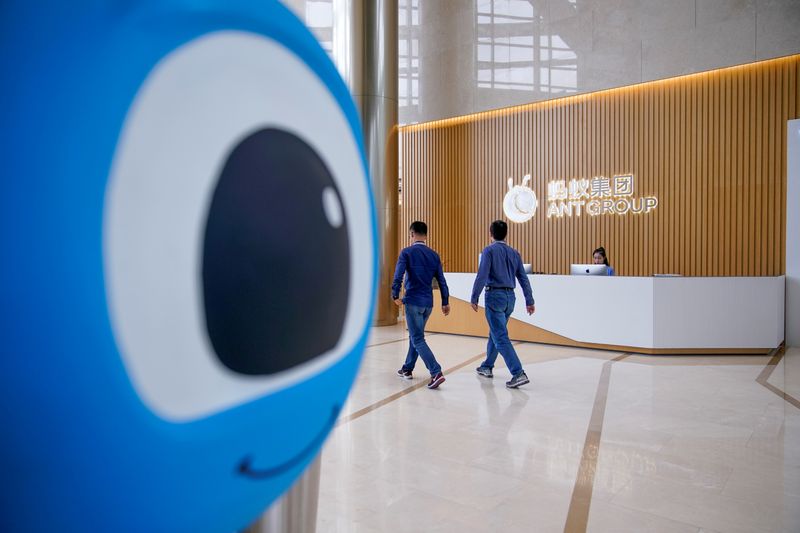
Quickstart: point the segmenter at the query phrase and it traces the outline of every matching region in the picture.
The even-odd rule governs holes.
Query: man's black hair
[[[410,225],[409,229],[416,234],[422,236],[427,236],[427,226],[425,222],[419,221],[415,221]]]
[[[492,222],[490,226],[490,232],[493,238],[497,241],[504,240],[508,232],[508,228],[507,223],[501,220],[497,220]]]

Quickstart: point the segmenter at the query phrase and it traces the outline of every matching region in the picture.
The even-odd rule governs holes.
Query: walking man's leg
[[[498,352],[492,337],[491,329],[488,336],[486,355],[486,358],[476,370],[479,375],[489,378],[493,377],[492,369],[493,369],[497,356]]]
[[[441,371],[441,367],[427,344],[424,335],[424,328],[432,309],[410,305],[406,305],[406,310],[407,323],[411,340],[416,351],[425,364],[431,375],[432,380],[428,385],[429,388],[435,388],[444,381]]]
[[[487,310],[486,314],[495,346],[503,357],[513,379],[505,384],[511,388],[515,388],[528,382],[527,377],[524,373],[521,363],[508,337],[507,324],[515,304],[515,297],[512,291],[490,291],[491,299],[487,297]]]
[[[416,362],[418,354],[413,344],[413,341],[409,337],[409,345],[406,358],[401,368],[397,372],[398,376],[405,379],[412,379],[412,373],[415,367]]]

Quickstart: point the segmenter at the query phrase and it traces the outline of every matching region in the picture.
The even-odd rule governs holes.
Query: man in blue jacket
[[[482,251],[477,277],[473,286],[471,301],[472,309],[477,312],[480,293],[485,288],[485,313],[490,330],[487,348],[486,360],[476,369],[479,375],[489,378],[493,377],[492,370],[499,350],[513,378],[505,384],[509,388],[516,388],[530,382],[508,337],[507,325],[509,318],[515,307],[515,278],[519,281],[525,297],[527,314],[532,315],[535,311],[534,301],[530,284],[519,253],[505,242],[508,226],[504,221],[496,220],[490,226],[490,235],[493,242]]]
[[[421,357],[432,377],[427,387],[434,390],[445,381],[439,364],[425,340],[424,333],[425,325],[432,311],[433,303],[432,280],[436,277],[441,292],[442,312],[446,317],[450,312],[448,288],[443,273],[441,261],[438,254],[426,245],[427,235],[427,226],[424,222],[416,221],[409,226],[412,244],[401,251],[397,264],[392,285],[392,297],[396,305],[405,304],[405,315],[410,338],[409,348],[405,363],[397,373],[402,378],[411,379],[417,356]],[[398,294],[405,274],[405,297],[401,300]]]

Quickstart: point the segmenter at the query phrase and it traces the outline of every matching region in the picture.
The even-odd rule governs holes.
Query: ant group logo
[[[0,3],[0,86],[3,176],[0,188],[0,280],[2,360],[0,364],[3,494],[0,504],[0,531],[237,531],[247,526],[292,484],[319,451],[349,392],[366,343],[377,276],[375,218],[356,108],[333,64],[304,25],[277,1],[197,0],[75,2],[10,0]]]
[[[530,188],[531,176],[525,174],[521,185],[514,185],[513,178],[508,177],[508,191],[505,196],[503,202],[503,210],[508,219],[516,223],[522,223],[528,221],[535,215],[538,205],[538,200],[534,191]]]

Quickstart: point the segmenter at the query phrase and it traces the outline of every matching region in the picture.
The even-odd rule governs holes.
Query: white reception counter
[[[530,275],[537,311],[532,317],[526,314],[521,289],[517,287],[517,305],[508,326],[511,339],[648,353],[766,353],[782,344],[784,337],[784,311],[785,277],[631,277]],[[475,273],[445,273],[451,296],[452,315],[445,318],[436,310],[428,322],[428,331],[485,336],[488,330],[482,309],[475,314],[468,305]],[[479,303],[483,307],[483,294]]]

